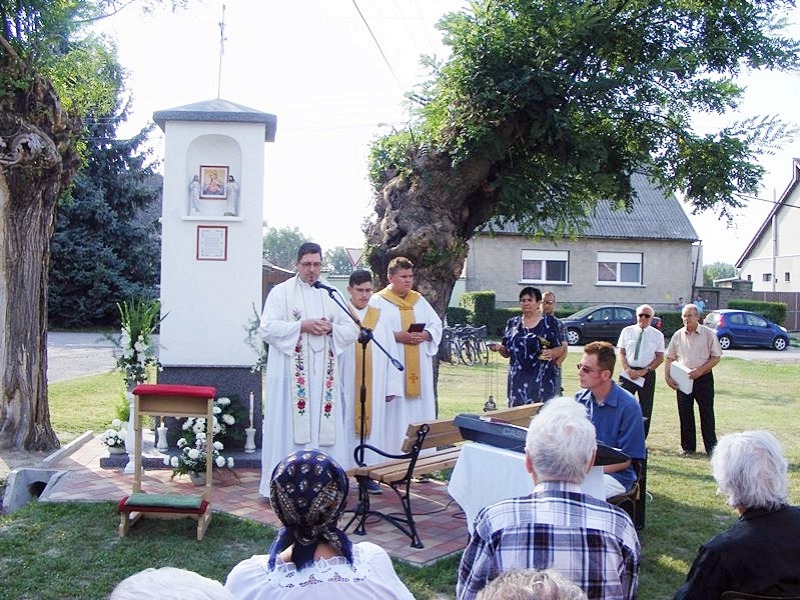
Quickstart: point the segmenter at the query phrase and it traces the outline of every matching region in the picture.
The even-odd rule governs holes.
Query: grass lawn
[[[52,505],[35,503],[12,515],[0,517],[0,587],[7,598],[104,598],[123,577],[146,567],[168,565],[187,568],[221,581],[237,561],[266,550],[273,532],[267,527],[224,515],[216,515],[203,543],[192,538],[190,521],[145,521],[136,527],[151,528],[150,532],[121,540],[117,539],[115,506],[109,503]],[[717,496],[705,454],[686,459],[679,456],[678,422],[674,393],[663,384],[660,370],[654,412],[649,438],[648,489],[653,498],[648,502],[646,528],[641,533],[643,559],[638,597],[648,600],[669,599],[684,577],[700,544],[735,520],[734,514]],[[798,405],[795,389],[800,379],[800,365],[778,365],[727,358],[715,369],[717,434],[756,428],[771,430],[782,443],[790,465],[790,500],[797,504],[800,488],[797,475],[800,462],[800,446],[795,423]],[[52,423],[65,441],[88,429],[103,430],[114,416],[122,385],[118,372],[50,385]],[[505,364],[497,363],[488,367],[441,366],[439,385],[439,410],[443,417],[465,412],[480,412],[490,393],[502,405],[505,394]],[[458,557],[421,569],[398,563],[397,570],[417,598],[453,597]],[[564,386],[569,393],[577,390],[577,353],[570,353],[565,365]]]

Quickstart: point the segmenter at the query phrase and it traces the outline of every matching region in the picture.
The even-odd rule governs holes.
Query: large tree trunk
[[[47,321],[47,282],[51,240],[54,229],[57,198],[70,182],[79,165],[75,144],[80,132],[80,120],[63,112],[50,82],[31,72],[16,56],[5,40],[0,37],[0,76],[24,84],[13,94],[0,99],[0,447],[33,450],[57,449],[59,442],[51,425],[47,398],[46,355]]]
[[[495,175],[504,165],[503,152],[520,127],[517,123],[510,123],[498,132],[495,145],[479,156],[454,167],[449,156],[416,150],[411,174],[384,173],[384,185],[376,194],[375,211],[378,219],[367,229],[368,259],[374,272],[385,285],[386,267],[392,258],[403,255],[414,263],[415,286],[428,300],[440,316],[444,316],[455,283],[462,273],[468,251],[468,243],[478,227],[487,222],[496,209],[499,195]]]

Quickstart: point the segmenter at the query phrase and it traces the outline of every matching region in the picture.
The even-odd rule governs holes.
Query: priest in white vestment
[[[386,406],[403,393],[401,373],[391,362],[388,356],[398,360],[399,352],[388,318],[381,318],[381,310],[368,305],[372,294],[372,277],[369,271],[358,269],[350,275],[348,290],[351,311],[359,320],[362,326],[371,330],[373,338],[366,346],[365,368],[361,368],[363,347],[359,340],[340,354],[340,379],[343,398],[342,404],[345,415],[345,428],[351,440],[351,448],[355,449],[360,442],[362,419],[361,394],[361,378],[363,369],[366,394],[364,409],[365,442],[386,452],[397,452],[395,448],[387,447],[385,432],[387,427],[395,428],[393,424],[387,424],[385,416]],[[368,466],[384,459],[374,452],[366,452],[363,459]],[[346,470],[357,465],[352,453],[349,462],[341,464]],[[378,347],[375,341],[384,348],[389,356]]]
[[[294,450],[318,448],[342,464],[349,464],[348,454],[352,454],[351,440],[344,430],[344,416],[338,381],[338,355],[356,341],[359,330],[348,314],[330,298],[327,291],[313,287],[320,277],[323,252],[318,244],[306,242],[298,249],[297,276],[272,288],[266,300],[258,331],[269,346],[267,363],[262,438],[262,474],[259,493],[268,497],[271,474],[275,466]]]
[[[404,257],[396,257],[390,261],[388,268],[389,285],[374,295],[370,301],[370,305],[380,309],[382,319],[387,318],[401,351],[398,358],[405,368],[403,375],[403,395],[386,405],[386,451],[399,453],[409,423],[430,421],[436,417],[433,370],[433,359],[437,355],[442,333],[442,323],[437,313],[422,295],[411,289],[413,284],[413,263]]]

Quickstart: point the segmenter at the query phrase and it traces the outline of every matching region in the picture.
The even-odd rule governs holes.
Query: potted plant
[[[112,422],[110,428],[103,432],[100,436],[101,442],[107,447],[110,454],[123,454],[126,452],[125,447],[125,440],[126,432],[124,426],[125,424],[119,419],[115,418]]]
[[[148,377],[147,369],[152,366],[160,368],[152,338],[159,324],[164,317],[158,318],[161,306],[159,301],[146,299],[144,300],[131,300],[116,304],[120,313],[121,327],[121,332],[118,340],[113,340],[117,346],[118,350],[116,365],[119,370],[123,371],[127,390],[131,391],[137,384],[147,381]]]
[[[191,444],[184,435],[177,443],[180,452],[176,455],[164,457],[164,464],[173,468],[172,478],[178,475],[187,474],[195,485],[204,485],[206,474],[207,440],[205,431],[195,431],[194,440]],[[224,447],[220,441],[214,441],[212,448],[212,455],[214,468],[223,468],[232,469],[234,465],[233,457],[224,457],[220,452]]]

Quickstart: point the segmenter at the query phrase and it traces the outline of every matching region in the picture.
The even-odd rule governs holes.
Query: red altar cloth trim
[[[139,384],[133,389],[133,394],[143,396],[149,395],[172,396],[185,396],[201,398],[212,398],[216,396],[216,388],[209,386],[179,385],[169,384]]]

